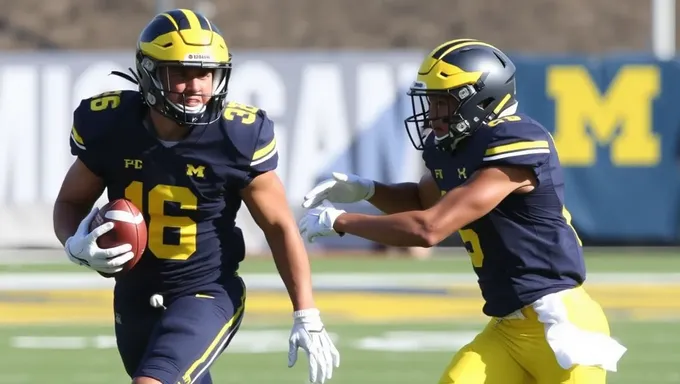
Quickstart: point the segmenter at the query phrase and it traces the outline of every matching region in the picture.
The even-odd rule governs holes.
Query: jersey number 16
[[[148,192],[146,208],[144,204],[144,187],[142,182],[132,181],[125,190],[125,197],[141,210],[147,212],[149,216],[148,229],[148,248],[158,259],[187,260],[197,249],[197,225],[195,221],[188,217],[166,215],[164,210],[165,202],[171,202],[179,203],[182,210],[197,210],[198,200],[195,194],[189,188],[177,186],[158,184]],[[179,232],[179,242],[175,244],[165,244],[164,239],[164,232],[166,228],[176,228]]]

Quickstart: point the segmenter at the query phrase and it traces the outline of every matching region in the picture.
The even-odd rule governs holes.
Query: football
[[[110,221],[115,223],[114,228],[97,239],[97,243],[100,248],[109,248],[128,243],[132,245],[133,258],[125,264],[120,272],[113,274],[99,273],[105,277],[115,277],[124,274],[135,266],[140,259],[147,245],[147,227],[143,215],[137,207],[131,202],[125,199],[118,199],[109,202],[100,208],[90,224],[90,231],[103,224]]]

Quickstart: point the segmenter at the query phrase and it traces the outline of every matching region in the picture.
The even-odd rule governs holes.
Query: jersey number
[[[90,107],[92,111],[100,111],[111,108],[112,109],[117,108],[120,104],[121,99],[120,95],[123,91],[113,91],[111,92],[105,92],[95,96],[91,99],[90,103]]]
[[[259,109],[255,107],[239,103],[233,102],[229,102],[225,110],[223,115],[226,120],[234,120],[237,115],[240,119],[242,124],[247,125],[253,124],[256,120],[256,115]]]
[[[472,265],[476,268],[480,268],[483,266],[484,254],[481,248],[480,240],[478,234],[474,230],[470,229],[462,229],[458,231],[458,232],[471,259]]]
[[[522,119],[518,116],[512,115],[508,116],[507,116],[490,121],[487,125],[490,127],[494,127],[499,124],[505,122],[519,121]]]
[[[483,266],[484,256],[478,234],[473,229],[463,229],[458,231],[458,232],[471,260],[472,264],[475,268],[480,268]],[[571,215],[567,209],[563,206],[562,214],[567,224],[573,231],[577,241],[581,245],[583,245],[575,229],[571,223]]]
[[[146,210],[149,216],[148,229],[148,248],[158,259],[187,260],[197,249],[197,223],[188,217],[166,215],[164,208],[166,202],[180,203],[180,209],[187,210],[197,210],[197,197],[191,190],[185,187],[166,185],[161,184],[154,187],[148,193]],[[143,197],[143,183],[138,181],[132,181],[125,190],[125,197],[141,210],[144,210]],[[179,242],[175,244],[167,244],[163,242],[165,228],[175,228],[179,230]]]

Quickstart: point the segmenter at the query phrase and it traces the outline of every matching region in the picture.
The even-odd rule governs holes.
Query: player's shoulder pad
[[[116,128],[121,126],[121,119],[131,116],[138,116],[133,110],[138,111],[143,105],[143,101],[139,92],[128,90],[106,92],[81,100],[79,106],[74,110],[73,117],[73,124],[71,132],[71,143],[83,151],[99,142],[104,142],[108,136],[113,133]]]
[[[277,145],[273,122],[267,115],[266,111],[256,107],[236,102],[229,102],[223,115],[222,121],[232,144],[241,156],[248,166],[254,167],[269,161],[277,156]]]
[[[517,114],[495,119],[482,128],[485,139],[485,149],[483,157],[483,163],[499,163],[536,166],[541,164],[549,158],[551,151],[554,151],[550,134],[541,124],[525,114]]]

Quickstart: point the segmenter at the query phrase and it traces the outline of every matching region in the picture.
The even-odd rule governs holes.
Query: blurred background
[[[0,221],[0,383],[128,383],[116,352],[111,305],[111,281],[68,264],[52,231],[51,209],[62,179],[73,159],[68,147],[72,111],[82,98],[113,89],[134,89],[133,85],[108,73],[132,66],[137,35],[154,14],[176,7],[189,7],[208,16],[221,28],[234,56],[234,71],[230,85],[230,99],[259,106],[275,121],[280,153],[279,174],[287,187],[289,203],[299,217],[302,195],[332,171],[352,172],[384,182],[417,181],[425,170],[419,153],[411,147],[402,122],[411,107],[404,94],[425,54],[442,42],[466,36],[486,41],[509,53],[518,67],[520,110],[530,114],[553,132],[567,176],[567,205],[586,248],[589,291],[609,313],[613,335],[629,348],[609,383],[680,383],[680,227],[680,69],[676,55],[676,2],[672,0],[341,0],[243,0],[219,1],[141,0],[134,2],[106,0],[0,0]],[[310,245],[318,305],[343,354],[343,362],[332,383],[435,383],[452,355],[484,326],[482,303],[470,263],[456,235],[435,249],[389,249],[350,236]],[[219,383],[303,383],[306,375],[304,364],[291,370],[285,367],[290,307],[270,257],[266,242],[245,209],[237,218],[245,233],[249,254],[241,269],[250,291],[245,326],[212,370]],[[375,212],[367,203],[344,207],[351,211]]]

